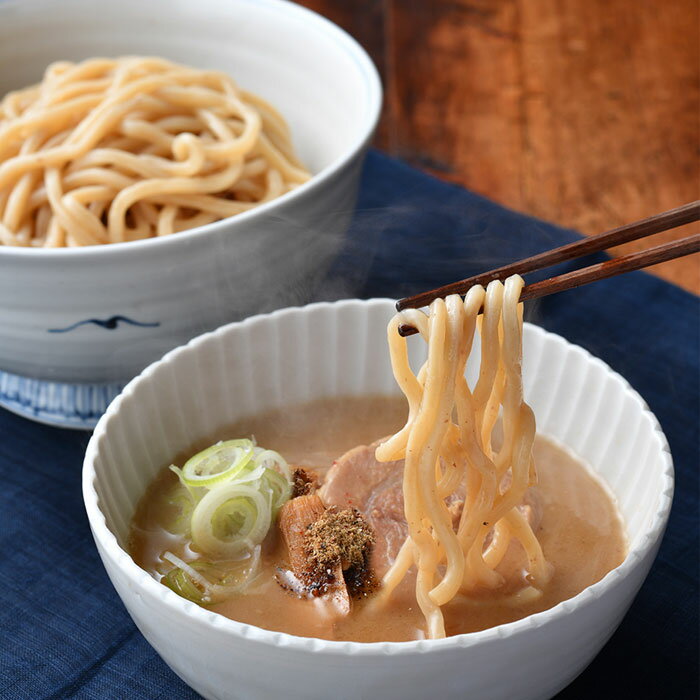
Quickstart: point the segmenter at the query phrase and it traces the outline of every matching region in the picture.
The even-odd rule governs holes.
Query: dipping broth
[[[541,597],[525,603],[504,597],[503,590],[474,589],[468,597],[460,594],[443,607],[447,635],[477,631],[516,620],[551,607],[574,596],[597,581],[622,562],[628,549],[622,520],[605,485],[567,449],[538,434],[533,451],[539,483],[530,489],[538,505],[539,519],[535,533],[554,572]],[[403,641],[426,638],[425,620],[415,600],[415,574],[409,573],[383,607],[373,605],[372,596],[354,601],[351,614],[339,619],[329,614],[319,600],[300,598],[282,588],[275,578],[279,567],[286,565],[287,551],[276,527],[272,527],[262,546],[261,566],[245,593],[207,608],[235,620],[267,629],[307,637],[364,642]],[[262,414],[238,423],[218,437],[222,439],[254,435],[258,443],[281,453],[289,463],[312,468],[323,478],[336,458],[358,445],[367,445],[396,431],[405,423],[406,405],[404,397],[352,397],[323,400]],[[185,538],[166,532],[160,524],[167,521],[173,507],[159,496],[177,481],[177,476],[165,468],[148,488],[133,517],[129,545],[134,561],[159,581],[171,566],[159,559],[163,550],[169,550],[187,562],[198,557]],[[514,543],[500,566],[516,573],[524,566],[524,555]]]

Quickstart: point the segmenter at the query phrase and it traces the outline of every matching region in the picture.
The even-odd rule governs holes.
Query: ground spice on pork
[[[340,562],[348,592],[355,597],[368,595],[376,586],[369,564],[369,556],[375,540],[373,531],[357,509],[339,510],[332,506],[326,510],[321,517],[310,525],[305,534],[305,546],[309,561],[309,580],[318,582],[327,581],[330,572],[337,569],[338,562]]]

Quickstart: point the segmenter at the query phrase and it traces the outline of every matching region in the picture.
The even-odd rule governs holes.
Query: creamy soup
[[[459,595],[443,607],[446,633],[450,635],[481,630],[519,619],[549,608],[573,596],[599,580],[623,561],[627,549],[622,521],[611,496],[599,479],[571,451],[540,435],[533,446],[539,481],[530,494],[538,509],[535,533],[554,572],[541,597],[525,604],[505,595],[503,590],[472,590],[468,596]],[[411,640],[425,638],[425,620],[415,600],[415,576],[405,578],[386,604],[378,606],[371,597],[353,601],[351,613],[345,617],[330,616],[320,600],[300,598],[282,588],[275,577],[279,567],[286,567],[287,551],[275,527],[263,543],[261,567],[245,593],[208,608],[240,622],[302,636],[366,642]],[[404,398],[366,397],[323,400],[264,414],[242,421],[214,439],[254,435],[258,443],[281,453],[291,463],[313,468],[322,478],[339,456],[357,445],[367,445],[396,431],[405,422],[405,402]],[[165,468],[156,478],[140,502],[132,523],[129,546],[134,560],[159,581],[169,567],[159,557],[167,549],[186,561],[198,557],[184,538],[165,531],[160,523],[167,522],[172,505],[160,497],[178,478]],[[520,572],[524,567],[524,556],[519,544],[513,544],[501,566],[511,587],[522,584]]]

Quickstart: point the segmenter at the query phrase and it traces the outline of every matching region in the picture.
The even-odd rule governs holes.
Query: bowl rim
[[[394,300],[383,298],[364,299],[349,299],[332,302],[318,302],[304,306],[288,307],[228,324],[193,339],[186,344],[170,351],[161,359],[151,364],[127,384],[120,395],[113,401],[98,422],[88,444],[83,465],[82,484],[84,503],[93,535],[100,552],[125,574],[136,589],[143,588],[168,608],[170,614],[188,618],[200,627],[212,627],[232,638],[276,648],[333,655],[376,656],[433,653],[450,649],[464,649],[508,637],[517,636],[561,619],[570,613],[585,607],[615,588],[643,562],[663,536],[671,508],[674,488],[674,470],[668,442],[657,419],[639,393],[618,373],[585,349],[556,334],[527,322],[528,332],[580,351],[590,361],[605,369],[636,402],[651,424],[662,462],[662,484],[654,517],[620,565],[575,596],[545,610],[515,621],[476,632],[466,633],[436,640],[415,640],[399,642],[361,642],[325,640],[269,630],[230,619],[185,600],[153,578],[136,564],[109,528],[100,507],[94,462],[110,424],[116,419],[123,401],[132,395],[137,386],[146,381],[163,365],[169,364],[183,354],[194,352],[214,338],[262,323],[277,322],[287,316],[310,313],[318,309],[341,310],[347,308],[386,308],[387,312],[394,310]]]
[[[297,201],[330,180],[368,146],[375,130],[381,114],[383,95],[381,80],[377,68],[368,54],[355,38],[343,29],[319,13],[287,0],[236,0],[244,4],[256,6],[264,5],[273,11],[285,14],[306,28],[327,36],[351,58],[364,82],[366,107],[364,121],[361,125],[353,142],[340,155],[302,184],[291,191],[247,211],[204,225],[184,230],[174,235],[108,244],[70,248],[39,248],[0,245],[0,259],[58,257],[64,260],[75,257],[83,261],[87,258],[99,258],[106,255],[139,253],[155,246],[166,245],[188,245],[194,236],[208,236],[223,232],[233,224],[244,224],[257,216],[276,213],[277,209]],[[29,6],[33,0],[23,0]]]

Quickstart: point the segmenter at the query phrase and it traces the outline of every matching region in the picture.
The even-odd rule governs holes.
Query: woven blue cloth
[[[111,586],[96,553],[81,500],[80,469],[88,435],[38,425],[0,409],[0,699],[79,698],[198,698],[168,669],[136,629]],[[530,319],[590,350],[627,378],[648,402],[667,434],[676,465],[677,487],[671,519],[657,562],[621,627],[589,668],[558,697],[565,699],[598,697],[697,698],[698,668],[698,583],[699,349],[700,307],[696,297],[645,273],[635,273],[528,304]],[[358,211],[344,252],[320,295],[330,297],[351,289],[361,296],[401,296],[437,286],[577,238],[577,234],[509,211],[460,188],[445,184],[374,152],[368,156],[363,177]]]

